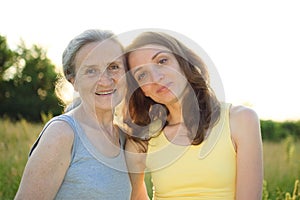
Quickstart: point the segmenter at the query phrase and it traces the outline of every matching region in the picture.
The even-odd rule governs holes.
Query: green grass
[[[7,200],[13,199],[18,188],[24,168],[26,163],[29,150],[35,140],[43,127],[43,123],[37,124],[29,123],[24,120],[19,121],[14,123],[5,119],[0,119],[0,181],[0,199]],[[295,181],[300,179],[300,141],[296,142],[292,138],[288,138],[279,143],[269,142],[264,141],[264,177],[265,181],[264,200],[279,200],[284,199],[288,200],[288,195],[293,196],[294,191],[294,199],[290,197],[290,200],[300,200],[299,188],[296,192],[294,189]],[[145,178],[150,196],[152,196],[151,179],[150,175],[148,173]]]
[[[300,180],[300,142],[296,142],[289,137],[280,143],[264,142],[264,178],[267,183],[267,190],[269,191],[269,195],[270,199],[277,199],[275,198],[283,199],[287,192],[291,194],[293,193],[295,182],[296,180]],[[300,199],[299,195],[297,199]],[[299,194],[299,188],[298,191]]]
[[[25,164],[26,164],[29,150],[34,141],[41,130],[43,124],[36,124],[28,123],[24,120],[18,121],[20,122],[13,123],[6,119],[0,119],[0,139],[1,137],[0,146],[0,199],[13,199],[14,196],[18,188],[24,168]]]

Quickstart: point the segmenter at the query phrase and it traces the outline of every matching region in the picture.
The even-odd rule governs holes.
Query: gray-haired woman
[[[79,94],[81,101],[79,105],[64,114],[54,117],[45,126],[36,142],[33,146],[15,199],[114,199],[130,199],[131,187],[124,158],[123,147],[125,138],[123,132],[113,124],[114,107],[121,102],[124,92],[124,85],[125,65],[122,46],[110,31],[92,30],[87,30],[73,39],[63,53],[63,65],[65,77]]]

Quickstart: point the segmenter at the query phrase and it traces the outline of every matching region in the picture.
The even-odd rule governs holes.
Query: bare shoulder
[[[240,106],[232,106],[230,110],[230,127],[232,136],[235,142],[235,143],[239,143],[239,141],[244,140],[248,140],[252,138],[252,137],[257,138],[261,137],[260,136],[260,123],[259,118],[256,112],[252,109],[251,108],[239,105]]]
[[[74,138],[74,134],[73,130],[67,122],[61,121],[53,121],[46,127],[42,136],[37,146],[33,152],[33,154],[40,154],[40,153],[45,151],[50,152],[52,149],[53,153],[55,152],[61,152],[61,150],[65,149],[67,150],[72,148]]]
[[[138,152],[137,144],[136,143],[133,139],[129,138],[127,138],[126,141],[125,147],[126,151],[136,153]]]
[[[30,156],[26,165],[18,193],[18,199],[53,199],[60,186],[67,171],[69,167],[71,161],[72,149],[74,134],[72,128],[66,122],[62,121],[53,121],[48,124],[43,133],[43,134],[34,150]],[[50,178],[52,180],[49,182]]]
[[[232,106],[230,110],[230,121],[244,122],[243,121],[249,122],[249,120],[252,121],[256,121],[258,120],[258,116],[256,112],[252,109],[248,107],[240,105],[236,106]]]
[[[126,141],[126,143],[125,147],[126,151],[137,153],[143,153],[147,152],[147,142],[145,141],[136,141],[133,139],[132,138],[128,138]]]
[[[54,121],[49,124],[49,125],[45,130],[43,137],[47,138],[48,137],[59,139],[69,140],[73,140],[74,136],[74,134],[73,130],[67,122],[63,121]]]
[[[144,144],[142,142],[142,144],[138,142],[133,140],[132,138],[128,138],[126,142],[125,150],[126,148],[125,154],[127,166],[129,171],[132,172],[141,172],[145,170],[146,166],[146,153],[144,153],[142,149]]]

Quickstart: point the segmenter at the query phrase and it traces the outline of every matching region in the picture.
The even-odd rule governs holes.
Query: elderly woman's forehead
[[[117,42],[111,41],[107,41],[103,42],[94,42],[84,45],[78,52],[76,56],[76,61],[83,61],[86,59],[96,58],[99,59],[104,59],[107,57],[119,57],[123,55],[123,52],[121,46]]]

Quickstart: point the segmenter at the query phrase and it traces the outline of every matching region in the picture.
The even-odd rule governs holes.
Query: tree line
[[[300,120],[296,121],[288,121],[278,122],[270,120],[261,120],[261,128],[262,136],[263,140],[268,140],[277,142],[288,137],[292,137],[295,140],[300,140]]]
[[[13,120],[25,119],[29,121],[38,122],[42,121],[42,113],[48,115],[57,115],[63,113],[63,107],[59,99],[55,93],[55,85],[58,80],[59,74],[55,71],[55,66],[47,56],[45,50],[41,47],[37,45],[33,45],[28,49],[22,40],[15,50],[10,49],[7,43],[6,37],[0,35],[0,117],[7,117]],[[293,121],[277,122],[269,120],[261,120],[261,126],[262,136],[264,140],[280,141],[288,136],[291,136],[296,139],[300,139],[300,121]]]
[[[58,98],[55,96],[55,84],[58,79],[58,73],[56,72],[55,67],[47,56],[45,50],[41,47],[37,45],[27,48],[24,42],[22,40],[16,49],[17,50],[11,50],[7,43],[6,37],[0,35],[0,117],[8,117],[13,120],[17,120],[24,118],[30,121],[34,121],[36,122],[41,120],[41,113],[57,115],[61,113],[63,109]]]

